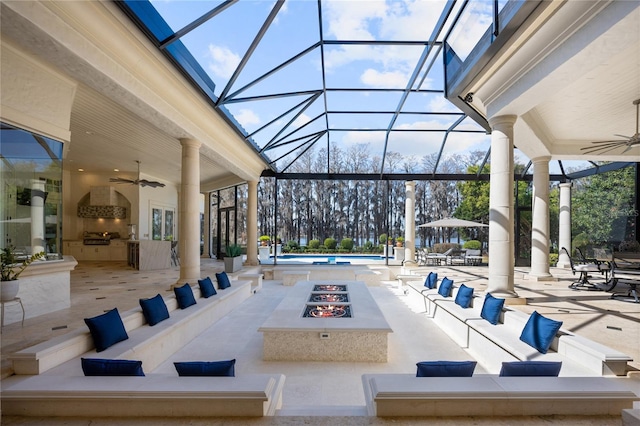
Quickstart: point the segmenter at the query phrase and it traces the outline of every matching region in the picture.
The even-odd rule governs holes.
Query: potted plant
[[[405,240],[403,236],[402,238],[401,236],[395,239],[397,248],[398,247],[402,247]]]
[[[37,253],[25,258],[21,261],[17,259],[14,248],[12,246],[4,247],[0,255],[1,270],[0,268],[1,277],[0,300],[5,301],[12,300],[17,296],[19,289],[19,284],[18,277],[32,262],[45,256],[44,252]]]
[[[269,241],[270,241],[270,237],[267,235],[263,235],[259,237],[259,241],[260,241],[262,246],[267,246]]]
[[[224,259],[225,267],[225,272],[230,273],[236,272],[242,268],[242,248],[238,245],[234,244],[226,247]]]

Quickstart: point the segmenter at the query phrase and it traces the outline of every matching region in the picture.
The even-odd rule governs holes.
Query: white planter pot
[[[11,280],[9,281],[1,281],[0,284],[1,285],[0,290],[1,290],[0,295],[0,299],[2,302],[9,301],[15,299],[19,291],[19,280]]]
[[[225,271],[225,272],[230,273],[232,273],[242,269],[242,256],[239,256],[235,257],[224,257]]]

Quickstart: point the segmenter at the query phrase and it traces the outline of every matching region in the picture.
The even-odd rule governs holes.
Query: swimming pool
[[[285,263],[290,264],[294,263],[309,264],[360,264],[385,262],[385,257],[381,255],[347,254],[338,254],[334,255],[326,254],[285,254],[277,256],[277,264]],[[269,261],[262,261],[262,263],[274,263],[274,256],[270,256]],[[388,261],[394,261],[394,257],[390,257]]]

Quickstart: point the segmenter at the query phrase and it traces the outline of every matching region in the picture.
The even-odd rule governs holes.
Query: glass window
[[[162,209],[158,208],[152,208],[152,240],[162,240],[162,219],[163,215],[162,213]]]
[[[44,251],[47,255],[47,259],[57,259],[61,257],[62,219],[62,143],[45,137],[22,130],[0,122],[1,127],[0,142],[0,155],[3,159],[0,165],[0,175],[2,184],[0,188],[0,231],[2,235],[1,247],[13,246],[19,254],[28,255]]]

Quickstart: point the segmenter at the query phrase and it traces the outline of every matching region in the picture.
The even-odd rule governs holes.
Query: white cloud
[[[398,71],[392,71],[382,72],[369,68],[361,76],[361,80],[365,85],[376,88],[399,88],[404,89],[408,83],[409,76],[402,72]]]
[[[294,120],[293,124],[296,128],[301,126],[309,122],[311,119],[309,116],[303,113]]]
[[[426,110],[429,111],[447,112],[460,113],[460,110],[443,96],[437,96],[431,98],[431,100],[428,104]]]
[[[245,128],[249,126],[254,125],[260,124],[261,121],[258,115],[253,111],[249,109],[240,109],[237,114],[234,114],[234,116],[239,123]]]
[[[230,78],[240,62],[241,58],[227,47],[210,44],[208,48],[209,50],[209,54],[212,60],[209,64],[209,69],[217,76],[224,78]]]

